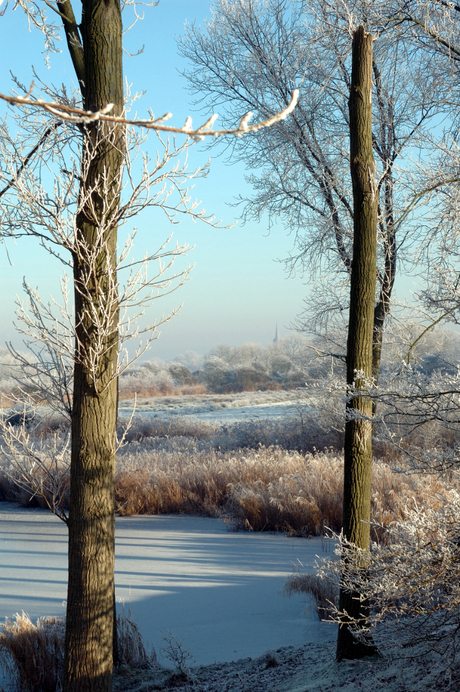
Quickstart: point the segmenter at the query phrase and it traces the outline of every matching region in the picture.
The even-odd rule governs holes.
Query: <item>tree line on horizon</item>
[[[266,346],[251,342],[236,346],[221,343],[204,355],[189,350],[169,360],[145,358],[132,364],[120,377],[119,388],[121,398],[130,398],[134,396],[155,396],[207,392],[226,393],[272,389],[294,389],[342,379],[345,372],[345,344],[342,344],[343,359],[324,354],[325,343],[317,337],[311,339],[295,333],[282,339],[277,343]],[[460,343],[454,330],[439,327],[428,332],[411,354],[411,367],[417,372],[429,378],[445,375],[455,376],[460,358]],[[382,365],[382,377],[387,381],[407,356],[411,344],[423,331],[423,325],[414,323],[387,334]],[[14,405],[22,389],[33,396],[33,378],[26,383],[21,377],[21,372],[16,359],[7,348],[0,348],[0,392],[5,406]]]

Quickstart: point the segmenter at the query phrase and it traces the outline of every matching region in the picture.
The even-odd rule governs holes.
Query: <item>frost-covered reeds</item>
[[[275,446],[227,451],[206,448],[198,449],[193,440],[178,442],[169,441],[162,449],[155,449],[136,443],[119,458],[116,482],[117,507],[120,514],[135,514],[182,513],[224,517],[233,528],[259,531],[268,530],[280,530],[295,535],[321,535],[325,526],[340,531],[342,516],[343,461],[340,455],[332,451],[305,454]],[[374,466],[372,507],[374,521],[385,524],[404,517],[409,508],[419,503],[425,506],[439,506],[448,490],[442,481],[430,475],[395,473],[383,462],[375,461]]]
[[[30,619],[26,613],[16,614],[15,619],[6,619],[0,630],[0,658],[2,663],[22,692],[31,692],[35,690],[42,692],[58,692],[62,687],[65,626],[64,619],[59,617],[51,617],[39,618],[35,625]]]
[[[343,461],[340,449],[340,435],[332,430],[328,440],[337,442],[337,447],[315,452],[313,447],[324,447],[328,434],[313,422],[306,428],[293,419],[239,423],[232,426],[226,426],[183,418],[165,420],[140,418],[135,421],[117,455],[115,488],[118,513],[122,515],[172,513],[203,515],[224,518],[232,528],[259,531],[281,530],[294,535],[321,535],[325,526],[337,531],[341,529],[342,511]],[[417,505],[436,508],[442,504],[451,483],[435,475],[395,472],[384,461],[375,460],[373,471],[372,517],[377,523],[387,526],[390,522],[404,518],[408,510]],[[48,487],[39,478],[46,470],[34,467],[34,487],[23,477],[18,488],[12,479],[18,471],[4,456],[0,470],[0,497],[17,501],[26,506],[47,503],[37,490]],[[42,454],[58,435],[66,436],[66,432],[40,423],[37,428],[37,449]],[[67,503],[67,488],[55,489],[54,495],[65,507]],[[62,483],[68,485],[68,475],[62,472]]]
[[[0,662],[8,673],[12,681],[21,692],[59,692],[62,688],[65,628],[65,617],[41,617],[34,624],[26,613],[22,612],[11,619],[6,618],[4,623],[0,625]],[[147,652],[143,639],[136,624],[123,609],[117,617],[117,635],[118,663],[138,668],[154,668],[156,664],[156,654]]]

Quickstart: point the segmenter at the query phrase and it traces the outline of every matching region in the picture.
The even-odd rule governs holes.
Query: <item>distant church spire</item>
[[[279,334],[278,325],[276,325],[276,328],[275,337],[273,341],[273,343],[277,343],[281,341]]]

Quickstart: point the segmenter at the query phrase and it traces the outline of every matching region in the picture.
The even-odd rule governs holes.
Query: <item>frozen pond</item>
[[[321,555],[323,548],[320,539],[287,538],[282,535],[232,533],[217,519],[179,516],[117,517],[116,562],[116,598],[129,608],[143,635],[159,653],[163,645],[162,632],[170,631],[179,638],[200,664],[261,655],[268,650],[290,645],[299,646],[309,641],[329,640],[334,637],[334,625],[319,622],[309,603],[300,595],[288,599],[282,593],[285,578],[299,560],[308,568],[313,568],[316,554]],[[11,504],[0,503],[0,619],[23,610],[33,619],[47,615],[63,615],[66,595],[67,541],[65,525],[45,510],[22,510]]]

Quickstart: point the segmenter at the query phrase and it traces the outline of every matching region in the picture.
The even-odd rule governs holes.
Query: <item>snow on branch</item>
[[[240,136],[249,132],[256,132],[283,120],[294,110],[299,98],[299,90],[295,89],[292,94],[290,103],[286,108],[267,119],[249,126],[249,122],[254,113],[248,112],[241,119],[237,129],[212,130],[218,115],[214,114],[202,125],[196,129],[192,129],[192,119],[189,115],[181,128],[164,125],[165,121],[169,120],[173,115],[169,112],[159,118],[154,118],[153,113],[151,118],[147,119],[130,120],[125,118],[107,115],[113,109],[113,104],[108,104],[100,110],[95,112],[85,110],[56,102],[48,102],[38,99],[30,99],[33,83],[26,97],[8,96],[0,93],[0,98],[12,105],[23,105],[41,108],[62,119],[77,124],[89,124],[96,121],[110,122],[139,127],[175,134],[184,134],[199,142],[207,136],[217,137],[225,135],[231,135]]]

